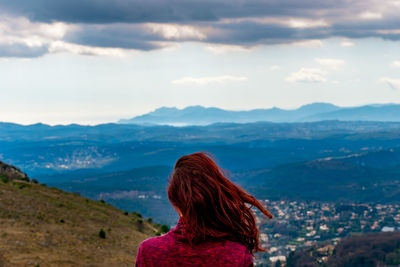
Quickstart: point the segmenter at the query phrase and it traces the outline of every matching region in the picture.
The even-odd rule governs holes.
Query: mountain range
[[[118,123],[125,124],[164,125],[164,124],[177,126],[194,125],[206,125],[221,122],[246,123],[265,121],[272,122],[311,122],[327,120],[354,121],[400,121],[400,104],[375,104],[352,107],[341,107],[327,103],[312,103],[300,107],[296,109],[287,110],[274,107],[267,109],[257,109],[245,111],[238,111],[226,110],[214,107],[190,106],[183,109],[179,109],[174,107],[162,107],[146,114],[127,119],[121,119]]]
[[[285,198],[306,201],[333,201],[398,202],[400,198],[400,122],[342,121],[330,120],[318,122],[277,123],[269,122],[243,123],[215,123],[211,125],[178,127],[166,125],[108,124],[92,126],[72,125],[49,126],[44,124],[24,125],[0,123],[0,160],[19,167],[23,172],[43,183],[71,192],[77,192],[89,198],[105,201],[125,210],[135,210],[162,223],[176,223],[176,212],[170,207],[165,191],[171,169],[177,159],[183,155],[199,151],[207,151],[213,153],[219,161],[221,167],[232,173],[232,178],[257,197],[269,199]]]

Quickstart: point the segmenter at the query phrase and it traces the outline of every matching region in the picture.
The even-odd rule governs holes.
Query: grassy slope
[[[105,203],[92,200],[54,188],[49,188],[41,185],[19,181],[11,181],[7,183],[0,182],[0,266],[129,266],[134,266],[136,252],[141,241],[155,234],[156,230],[153,225],[132,214],[124,215],[123,211]],[[99,238],[99,229],[104,229],[106,233],[106,239]]]

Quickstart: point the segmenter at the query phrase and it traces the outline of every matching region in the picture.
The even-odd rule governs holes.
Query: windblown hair
[[[211,154],[204,152],[201,152],[183,156],[177,161],[171,174],[167,191],[170,202],[182,212],[185,237],[190,244],[203,242],[207,240],[229,240],[241,243],[247,247],[252,254],[258,251],[267,251],[259,246],[259,232],[254,213],[251,209],[253,206],[257,208],[268,217],[272,218],[273,216],[267,209],[262,206],[258,200],[228,179],[224,171],[215,163]]]

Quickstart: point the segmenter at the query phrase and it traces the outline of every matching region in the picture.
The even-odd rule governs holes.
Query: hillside
[[[51,186],[59,188],[68,192],[78,192],[83,195],[92,199],[103,199],[108,203],[125,210],[134,210],[152,218],[159,223],[175,223],[177,220],[177,214],[169,202],[166,193],[168,178],[171,171],[171,167],[163,166],[151,166],[147,167],[131,169],[132,170],[107,173],[69,173],[40,177],[39,180]]]
[[[398,203],[400,199],[400,166],[396,165],[391,167],[381,168],[360,165],[350,161],[343,160],[319,159],[315,160],[278,165],[270,169],[264,169],[254,170],[236,173],[235,180],[256,196],[260,198],[278,199],[283,198],[295,200],[345,202],[349,201],[354,202],[367,202]],[[395,159],[391,162],[395,164]]]
[[[394,232],[392,233],[374,233],[362,235],[357,235],[349,237],[341,241],[335,246],[320,244],[291,253],[288,258],[287,267],[293,267],[308,266],[312,267],[323,266],[350,266],[354,267],[381,266],[400,266],[400,232]]]
[[[5,173],[0,170],[0,176],[8,178],[0,180],[0,266],[133,266],[138,246],[142,240],[156,234],[159,228],[142,218],[140,214],[124,212],[102,201],[94,201],[75,194],[65,192],[55,188],[51,188],[29,181],[9,179]],[[100,229],[104,229],[105,239],[100,236]]]
[[[231,178],[259,199],[305,201],[352,202],[358,203],[362,202],[399,203],[400,197],[400,152],[398,148],[387,150],[357,153],[346,156],[331,157],[279,164],[268,168],[242,170],[230,172]],[[168,178],[172,170],[170,166],[149,166],[124,171],[112,172],[84,173],[72,172],[38,177],[39,181],[43,182],[69,192],[78,192],[92,199],[103,199],[112,204],[125,210],[136,210],[162,223],[172,223],[177,220],[176,213],[169,203],[166,193]],[[272,161],[273,157],[277,157],[278,153],[265,149],[264,155],[272,154],[268,159]],[[236,165],[243,164],[248,160],[256,160],[255,153],[248,159],[244,159]],[[302,156],[307,156],[305,151]],[[279,153],[284,154],[283,149]],[[229,154],[231,161],[233,156]]]
[[[17,168],[13,166],[7,164],[1,161],[0,162],[0,179],[4,182],[10,181],[13,180],[18,180],[29,181],[29,180],[28,176]]]

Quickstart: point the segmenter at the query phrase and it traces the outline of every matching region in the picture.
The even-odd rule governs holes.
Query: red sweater
[[[235,267],[249,267],[254,266],[252,256],[246,247],[242,244],[230,241],[218,242],[211,242],[190,246],[184,241],[184,237],[182,233],[182,219],[179,219],[177,226],[164,235],[147,239],[141,243],[137,253],[136,267],[152,267],[175,266],[183,267],[186,266],[212,266]]]

